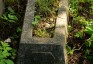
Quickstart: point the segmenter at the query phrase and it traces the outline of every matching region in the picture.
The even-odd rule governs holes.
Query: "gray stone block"
[[[3,0],[0,0],[0,17],[3,13],[4,9],[4,4]]]
[[[66,64],[66,59],[65,61],[66,56],[65,52],[66,53],[65,47],[67,35],[67,10],[68,0],[60,0],[58,15],[56,22],[55,33],[54,37],[52,38],[42,38],[34,37],[32,36],[33,26],[31,24],[33,20],[34,22],[34,16],[35,4],[35,0],[28,0],[26,11],[24,20],[23,29],[20,42],[18,55],[18,59],[17,64]]]

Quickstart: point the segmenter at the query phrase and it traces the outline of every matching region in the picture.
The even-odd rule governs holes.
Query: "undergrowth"
[[[0,41],[0,64],[14,64],[13,60],[15,59],[16,51],[15,49],[11,48],[9,44],[2,41]]]
[[[70,5],[69,9],[70,15],[70,19],[68,29],[69,33],[68,42],[67,48],[68,52],[68,55],[70,55],[70,57],[76,54],[79,54],[80,52],[81,56],[76,60],[71,61],[70,60],[72,59],[73,59],[75,58],[70,58],[69,60],[70,62],[69,63],[70,64],[70,63],[71,62],[75,62],[76,61],[76,63],[74,64],[80,64],[78,63],[85,64],[91,64],[93,63],[92,59],[93,61],[93,50],[92,52],[93,46],[93,4],[92,0],[70,0],[70,4],[68,5]],[[82,58],[82,60],[78,59],[81,58]]]
[[[16,54],[18,47],[19,42],[22,29],[23,20],[25,11],[25,7],[26,1],[22,0],[3,0],[4,2],[5,7],[4,10],[3,14],[0,16],[0,64],[15,64],[16,59],[16,55],[18,54]]]
[[[35,11],[34,22],[33,20],[32,24],[34,28],[33,32],[33,36],[40,37],[53,37],[54,33],[55,26],[55,22],[56,18],[59,5],[59,1],[57,0],[36,0],[35,5]]]

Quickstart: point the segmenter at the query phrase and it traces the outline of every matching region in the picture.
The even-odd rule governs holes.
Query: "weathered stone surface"
[[[18,59],[17,64],[66,64],[66,59],[65,61],[66,56],[65,47],[67,35],[67,6],[68,0],[60,0],[59,9],[58,15],[56,23],[55,34],[53,38],[43,38],[33,37],[32,34],[33,26],[31,24],[33,20],[34,22],[34,16],[35,4],[35,0],[28,0],[28,2],[26,10],[24,22],[23,29],[20,42],[18,55]]]
[[[0,16],[1,16],[4,10],[4,4],[3,0],[0,0]]]
[[[63,49],[61,45],[50,45],[50,44],[41,44],[41,45],[40,44],[32,44],[32,45],[31,44],[24,44],[22,45],[23,47],[20,47],[24,49],[20,49],[20,52],[19,55],[21,56],[19,57],[19,63],[18,64],[26,64],[27,63],[27,64],[35,64],[34,62],[38,63],[38,64],[51,64],[52,62],[53,64],[57,64],[58,63],[61,64],[61,63],[64,64],[64,58],[62,57],[64,55],[62,51],[63,51]],[[38,59],[37,58],[35,58],[36,56],[39,56]],[[39,54],[44,54],[42,56],[41,55],[39,56]],[[33,55],[35,55],[36,54],[36,56],[34,58]],[[36,62],[36,61],[40,60],[39,62]],[[47,59],[43,61],[43,59]],[[51,62],[47,62],[47,61],[51,61]],[[46,56],[49,56],[49,57],[46,57]],[[47,62],[47,63],[44,63],[44,62]],[[41,58],[39,58],[41,56]],[[32,60],[33,59],[33,60]],[[43,63],[42,62],[43,62]]]

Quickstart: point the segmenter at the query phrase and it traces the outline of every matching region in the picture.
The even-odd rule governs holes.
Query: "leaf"
[[[82,40],[83,36],[83,32],[77,32],[74,36],[78,38],[81,38]]]
[[[90,38],[91,41],[93,41],[93,33]]]
[[[75,50],[72,50],[70,46],[66,46],[67,51],[67,55],[68,54],[72,55],[74,51]]]
[[[4,57],[5,58],[6,58],[12,54],[7,51],[5,49],[2,53],[2,54]]]
[[[18,20],[17,16],[15,15],[8,14],[8,18],[12,20]]]
[[[6,15],[2,15],[1,18],[5,20],[9,20],[8,19]]]
[[[38,19],[34,19],[36,20],[32,22],[33,25],[37,25],[39,21]]]
[[[13,64],[15,63],[11,60],[7,59],[6,61],[5,59],[6,64]]]
[[[93,5],[89,8],[93,9]]]
[[[37,15],[36,14],[35,19],[40,19],[40,17],[41,16]]]
[[[33,25],[37,25],[39,23],[35,21],[32,22]]]
[[[1,53],[0,56],[0,60],[4,58],[4,57]]]
[[[16,50],[14,49],[12,49],[11,52],[11,58],[14,59],[15,59],[16,54]]]
[[[92,26],[87,26],[85,30],[83,31],[86,33],[90,35],[92,35],[93,33],[93,26],[91,25]]]
[[[90,47],[92,43],[90,42],[92,41],[87,41],[86,43],[85,41],[85,46],[88,47]]]
[[[7,64],[3,61],[0,61],[0,64]]]
[[[22,30],[21,28],[17,27],[16,31],[19,32],[23,31]]]
[[[6,46],[5,50],[9,51],[13,49],[11,47],[7,47]]]
[[[4,41],[0,41],[1,45],[0,47],[2,48],[0,51],[0,64],[13,64],[15,63],[11,60],[7,58],[11,58],[14,59],[16,54],[16,50],[11,48],[8,43],[2,42]]]
[[[3,49],[1,45],[0,48],[1,51]]]
[[[39,22],[41,17],[38,15],[37,14],[34,18],[34,21],[32,23],[35,27]]]
[[[7,47],[11,45],[7,45],[9,44],[1,41],[2,48],[3,47]]]

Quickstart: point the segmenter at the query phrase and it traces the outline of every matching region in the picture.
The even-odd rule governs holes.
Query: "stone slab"
[[[4,10],[4,4],[3,0],[0,0],[0,16],[3,14]]]
[[[20,42],[18,55],[18,59],[17,64],[66,64],[66,59],[65,61],[66,56],[65,52],[66,53],[65,47],[67,35],[67,14],[68,0],[60,0],[59,7],[58,16],[56,21],[55,34],[53,38],[43,38],[33,37],[32,35],[33,27],[31,23],[34,21],[34,16],[35,4],[35,0],[28,0],[26,11],[24,20],[23,29]]]
[[[20,60],[18,61],[18,64],[35,64],[38,63],[38,64],[52,64],[53,63],[53,64],[64,64],[65,61],[64,61],[64,57],[63,56],[64,55],[62,51],[63,51],[63,49],[61,45],[50,45],[50,44],[47,44],[47,45],[45,44],[40,45],[40,44],[32,44],[32,45],[31,44],[27,44],[27,45],[26,44],[22,44],[20,49],[21,51],[19,51],[20,53],[19,53],[19,58]],[[44,54],[42,56],[38,54]],[[43,61],[43,59],[47,59]],[[33,56],[33,55],[36,55],[36,56]],[[46,57],[46,56],[49,56],[49,57]],[[47,62],[47,63],[44,63],[44,62]],[[49,62],[47,62],[48,60]],[[35,61],[36,63],[34,63]],[[39,62],[36,61],[39,61]],[[45,56],[45,55],[47,55]],[[36,56],[38,56],[36,57]],[[37,58],[39,58],[37,59]],[[25,53],[24,53],[25,52]],[[39,57],[38,57],[39,56]],[[40,56],[41,56],[41,57]],[[52,59],[51,59],[52,58]],[[51,62],[50,62],[51,61]],[[42,62],[43,62],[43,63]]]

